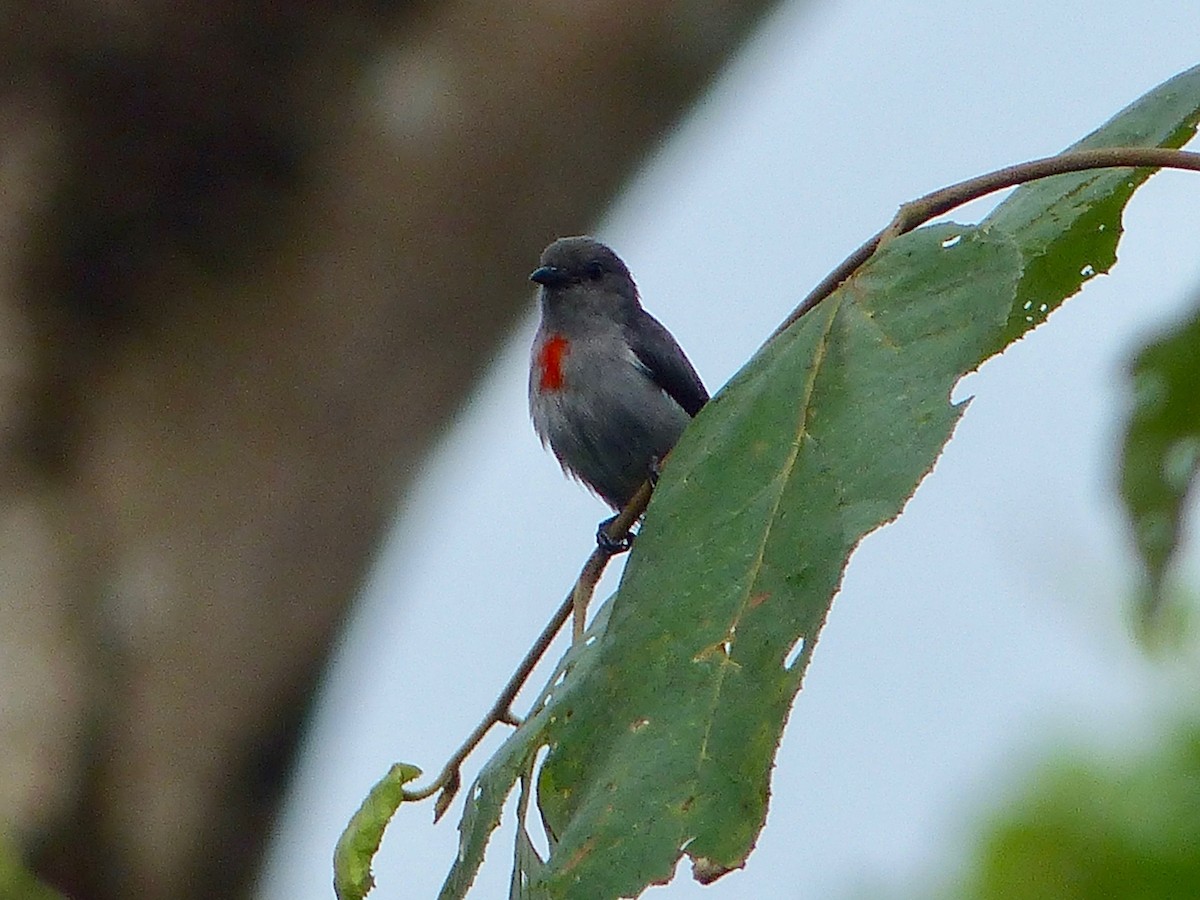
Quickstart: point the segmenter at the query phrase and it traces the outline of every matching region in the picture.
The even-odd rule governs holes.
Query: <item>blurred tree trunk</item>
[[[553,236],[585,230],[639,160],[668,129],[771,4],[764,2],[382,2],[310,3],[11,0],[0,12],[0,435],[0,684],[0,827],[18,835],[43,875],[76,898],[196,898],[245,894],[325,654],[385,524],[430,444],[531,294],[524,275]]]

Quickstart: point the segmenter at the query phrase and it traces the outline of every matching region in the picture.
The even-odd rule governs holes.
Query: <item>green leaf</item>
[[[587,643],[567,653],[527,718],[482,770],[466,799],[459,853],[440,895],[445,900],[466,895],[516,781],[523,783],[511,894],[523,897],[629,897],[671,877],[682,854],[692,857],[695,877],[707,882],[745,863],[766,815],[770,770],[782,730],[850,555],[865,535],[896,517],[937,458],[965,407],[948,402],[956,381],[1032,327],[1093,274],[1110,266],[1124,202],[1146,173],[1063,176],[1019,189],[979,227],[946,225],[924,228],[889,243],[821,305],[764,347],[700,414],[671,455],[616,596],[599,611]],[[1200,113],[1200,66],[1147,94],[1084,143],[1179,145],[1191,134]],[[525,829],[530,774],[540,748],[550,749],[537,780],[537,802],[549,835],[549,859],[540,859]]]
[[[388,772],[371,790],[339,838],[334,853],[334,889],[339,900],[362,900],[375,885],[370,867],[372,860],[379,847],[384,830],[403,800],[403,786],[421,775],[421,770],[415,766],[399,763],[393,765]]]
[[[1122,453],[1121,495],[1133,527],[1134,538],[1147,572],[1149,608],[1152,612],[1161,603],[1165,572],[1179,544],[1185,501],[1200,469],[1200,312],[1142,349],[1132,367],[1135,403],[1127,426]]]
[[[705,410],[671,457],[598,650],[599,661],[586,676],[570,678],[556,703],[572,715],[561,720],[538,788],[542,810],[558,842],[540,881],[548,896],[567,896],[581,883],[596,897],[633,896],[652,883],[668,880],[682,851],[714,873],[742,865],[765,818],[770,767],[785,721],[849,554],[865,534],[896,516],[950,435],[961,411],[946,401],[960,375],[975,366],[1007,318],[1011,296],[1021,274],[1020,256],[1007,238],[945,224],[897,239],[827,301],[766,347]]]
[[[532,896],[632,896],[670,878],[682,853],[692,857],[696,874],[708,880],[745,862],[765,818],[772,761],[785,721],[850,555],[863,536],[897,516],[950,437],[962,408],[949,404],[949,393],[960,378],[1042,319],[1024,308],[1031,299],[1051,310],[1110,262],[1124,202],[1144,174],[1126,172],[1062,177],[1019,189],[979,228],[948,225],[924,228],[889,244],[833,295],[760,352],[697,418],[667,465],[591,666],[568,677],[545,711],[557,717],[545,730],[551,750],[540,776],[538,802],[555,841],[550,857],[531,883]],[[1092,147],[1102,142],[1179,144],[1193,131],[1200,107],[1200,69],[1191,70],[1152,92],[1087,140]]]
[[[1132,193],[1153,173],[1152,169],[1096,169],[1051,177],[1021,186],[982,222],[981,226],[1019,235],[1025,262],[1025,273],[1015,298],[1008,323],[996,352],[1042,322],[1089,279],[1109,271],[1116,260],[1116,248],[1122,231],[1121,214]],[[1195,133],[1197,121],[1196,105],[1197,67],[1166,82],[1130,106],[1099,129],[1067,149],[1082,150],[1126,146],[1182,147]]]

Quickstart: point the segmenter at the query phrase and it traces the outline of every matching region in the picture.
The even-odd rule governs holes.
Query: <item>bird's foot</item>
[[[609,556],[616,555],[630,550],[636,535],[632,532],[617,541],[608,535],[608,527],[618,516],[613,516],[599,523],[596,534],[597,546]]]

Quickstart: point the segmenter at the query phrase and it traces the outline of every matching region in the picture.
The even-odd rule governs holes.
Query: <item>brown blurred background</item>
[[[530,294],[524,276],[548,239],[586,229],[641,157],[668,131],[770,4],[753,0],[571,3],[192,0],[9,0],[0,12],[0,445],[4,476],[0,523],[0,825],[41,875],[75,899],[245,896],[326,654],[383,526],[429,446]]]

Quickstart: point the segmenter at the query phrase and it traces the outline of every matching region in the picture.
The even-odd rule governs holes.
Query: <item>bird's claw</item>
[[[621,539],[613,539],[608,533],[608,528],[618,516],[613,516],[601,522],[597,528],[596,537],[597,546],[605,553],[610,556],[629,551],[632,546],[635,536],[632,532],[628,533]]]

